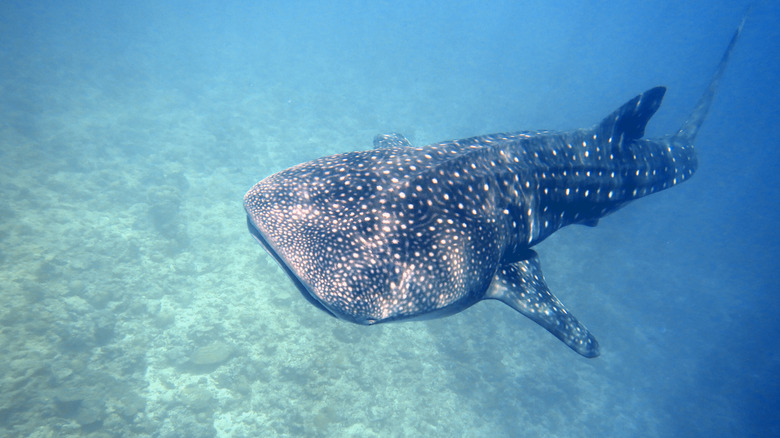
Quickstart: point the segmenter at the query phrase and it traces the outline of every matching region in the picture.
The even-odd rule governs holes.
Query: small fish
[[[659,108],[666,88],[655,87],[633,98],[593,127],[566,132],[528,131],[494,134],[415,147],[399,133],[376,136],[373,149],[332,155],[292,167],[260,181],[244,195],[249,231],[284,268],[303,295],[314,305],[338,318],[364,325],[400,320],[436,318],[460,312],[481,300],[498,299],[536,322],[584,357],[598,357],[600,348],[595,338],[550,291],[544,279],[537,254],[531,248],[562,227],[572,224],[596,225],[598,220],[636,199],[671,187],[691,178],[698,164],[692,143],[704,119],[741,30],[740,23],[707,90],[688,119],[676,134],[654,139],[643,139],[646,124]]]

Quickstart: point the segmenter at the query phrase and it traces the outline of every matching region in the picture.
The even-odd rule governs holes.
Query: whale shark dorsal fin
[[[659,86],[646,91],[630,100],[604,119],[596,128],[596,132],[603,138],[611,139],[610,144],[618,149],[625,143],[643,137],[647,123],[660,106],[666,91],[665,87]]]
[[[381,149],[399,147],[412,147],[411,143],[403,135],[396,133],[390,133],[388,134],[380,134],[374,137],[373,144],[373,149]]]
[[[543,327],[579,354],[591,358],[600,355],[598,342],[590,333],[563,305],[550,291],[541,272],[538,256],[534,251],[529,251],[529,256],[524,260],[501,266],[496,274],[484,299],[496,299],[502,301],[517,311]]]

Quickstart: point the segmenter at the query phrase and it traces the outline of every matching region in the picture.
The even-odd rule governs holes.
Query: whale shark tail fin
[[[707,115],[721,79],[742,31],[745,22],[752,7],[746,13],[742,19],[721,59],[721,60],[707,88],[694,109],[677,133],[672,136],[676,143],[691,145],[694,141],[699,129]]]

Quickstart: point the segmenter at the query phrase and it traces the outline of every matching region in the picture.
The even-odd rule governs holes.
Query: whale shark
[[[499,300],[540,325],[582,356],[595,358],[601,352],[597,340],[547,287],[534,246],[562,227],[573,224],[595,226],[601,218],[637,199],[672,187],[689,179],[698,167],[693,142],[705,118],[744,23],[744,18],[733,36],[703,96],[677,132],[660,138],[644,138],[646,124],[659,108],[666,89],[658,86],[634,97],[593,127],[562,132],[541,130],[492,134],[416,147],[400,134],[377,135],[371,149],[337,154],[306,162],[265,178],[252,187],[243,198],[249,231],[280,264],[306,299],[328,314],[353,323],[368,325],[393,321],[435,318],[455,314],[483,300]]]

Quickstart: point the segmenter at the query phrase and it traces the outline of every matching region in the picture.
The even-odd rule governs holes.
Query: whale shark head
[[[475,198],[458,200],[452,185],[433,177],[417,177],[424,165],[414,165],[418,153],[413,147],[399,147],[334,155],[299,165],[266,178],[253,187],[243,198],[250,232],[278,261],[294,281],[304,296],[317,306],[335,316],[359,324],[372,324],[400,319],[437,317],[456,312],[478,301],[494,275],[500,257],[492,219],[476,213]],[[442,200],[445,209],[461,207],[465,213],[442,212],[437,200]]]

